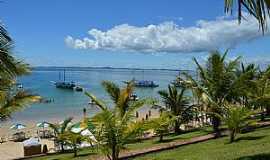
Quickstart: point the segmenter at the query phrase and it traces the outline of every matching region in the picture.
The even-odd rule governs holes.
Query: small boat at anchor
[[[133,82],[135,87],[148,88],[155,88],[160,86],[153,81],[149,80],[134,80],[134,79],[131,81],[125,81],[123,82],[127,84]]]

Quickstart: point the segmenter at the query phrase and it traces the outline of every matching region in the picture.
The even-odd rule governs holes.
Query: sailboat
[[[62,82],[61,79],[61,75],[59,72],[59,81],[58,81],[54,83],[56,87],[56,88],[65,89],[69,89],[73,90],[76,86],[75,82],[71,81],[71,82],[65,80],[65,69],[64,71],[64,77]]]

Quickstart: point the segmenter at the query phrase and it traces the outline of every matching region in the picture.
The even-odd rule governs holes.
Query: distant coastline
[[[174,69],[170,69],[164,68],[166,69],[158,68],[146,68],[148,69],[142,68],[128,68],[122,67],[124,68],[116,67],[78,67],[72,66],[68,67],[54,66],[36,66],[31,68],[35,71],[52,71],[63,70],[76,71],[80,71],[97,70],[124,70],[141,71],[181,71],[192,72],[196,72],[193,70],[186,70]]]

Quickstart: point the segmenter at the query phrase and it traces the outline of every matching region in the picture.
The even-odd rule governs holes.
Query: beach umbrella
[[[93,132],[89,131],[89,129],[86,129],[82,131],[81,134],[83,136],[87,136],[92,140],[95,142],[97,142],[97,141],[95,137],[92,133]]]
[[[81,123],[80,122],[78,123],[72,126],[74,127],[71,128],[71,132],[75,133],[79,133],[83,136],[87,136],[88,137],[95,142],[97,142],[96,138],[94,136],[90,130],[88,128],[82,127]]]
[[[10,129],[17,130],[25,129],[27,127],[25,125],[21,124],[15,124],[11,126]]]
[[[74,133],[78,133],[85,129],[86,128],[81,127],[80,121],[79,123],[74,124],[71,129],[72,132]]]
[[[42,122],[40,122],[36,124],[36,126],[41,128],[45,128],[49,127],[49,123],[44,121]]]

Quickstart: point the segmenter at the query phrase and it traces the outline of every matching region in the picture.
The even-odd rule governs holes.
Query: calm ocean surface
[[[83,92],[79,92],[55,88],[51,81],[58,81],[60,71],[56,69],[41,69],[37,70],[34,70],[31,75],[21,77],[19,80],[23,85],[25,89],[30,89],[34,93],[38,94],[45,98],[54,99],[54,102],[50,103],[35,104],[28,108],[20,112],[16,113],[10,121],[12,122],[31,121],[39,121],[51,119],[62,119],[71,116],[76,117],[81,115],[83,107],[87,108],[88,114],[92,115],[97,112],[97,108],[88,106],[89,99]],[[150,97],[159,98],[157,91],[168,88],[167,86],[179,73],[178,71],[158,70],[141,70],[119,69],[87,69],[83,70],[66,70],[66,81],[73,81],[82,86],[85,90],[90,92],[106,102],[110,103],[109,97],[105,92],[101,85],[102,80],[110,80],[122,86],[125,84],[121,81],[130,80],[133,78],[140,80],[153,80],[160,85],[156,88],[136,88],[136,94],[140,97]],[[63,77],[63,72],[61,72],[61,73]]]

